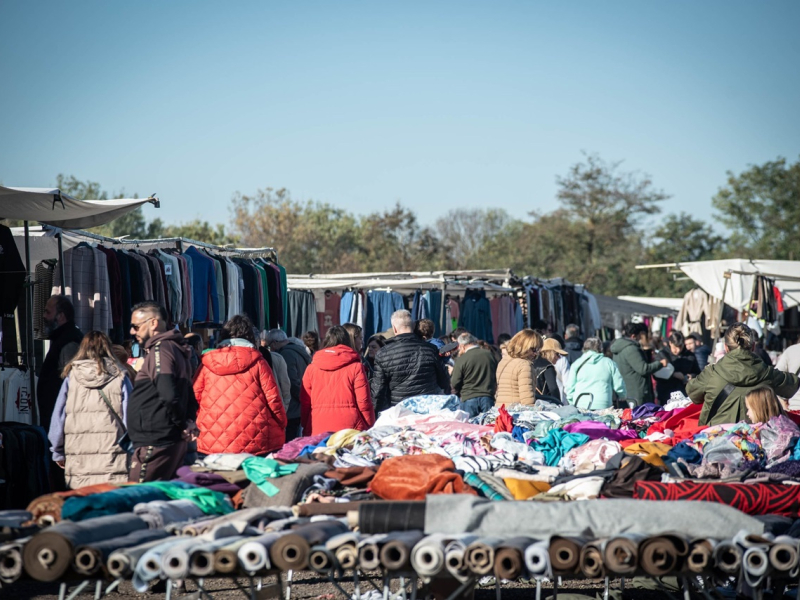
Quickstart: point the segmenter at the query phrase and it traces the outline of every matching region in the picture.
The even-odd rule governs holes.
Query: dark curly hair
[[[235,315],[224,324],[220,333],[219,340],[221,341],[234,338],[239,338],[244,339],[256,345],[254,333],[254,326],[250,319],[245,315]]]

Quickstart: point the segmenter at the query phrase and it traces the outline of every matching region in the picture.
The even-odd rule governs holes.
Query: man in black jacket
[[[580,328],[574,324],[570,324],[565,328],[564,343],[564,348],[568,353],[568,358],[571,365],[582,356],[583,350],[583,341],[580,337]]]
[[[376,410],[383,410],[400,402],[406,398],[418,395],[448,393],[450,389],[449,379],[439,358],[437,348],[414,334],[413,323],[410,312],[406,310],[397,310],[391,317],[392,328],[395,334],[377,354],[375,360],[375,368],[371,386],[373,400],[376,404]]]
[[[273,329],[267,332],[268,346],[271,351],[279,354],[285,361],[290,384],[290,399],[287,411],[287,422],[285,441],[290,441],[299,437],[301,421],[300,414],[300,393],[303,377],[306,369],[311,362],[311,358],[307,352],[304,345],[295,338],[289,339],[285,332],[279,329]]]
[[[183,463],[188,441],[195,441],[197,432],[194,421],[198,408],[191,381],[190,348],[179,331],[167,330],[168,318],[164,307],[154,302],[143,302],[133,307],[130,328],[132,334],[144,349],[145,357],[141,368],[136,377],[127,412],[128,433],[134,449],[128,480],[137,483],[172,479],[176,471]]]

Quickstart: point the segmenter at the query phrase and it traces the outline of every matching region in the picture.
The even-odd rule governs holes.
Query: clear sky
[[[171,224],[196,218],[227,223],[232,192],[250,193],[261,187],[287,187],[297,199],[314,198],[360,213],[386,208],[399,200],[428,223],[451,208],[497,206],[517,215],[555,208],[555,180],[588,151],[652,175],[655,185],[673,196],[663,208],[712,218],[710,198],[725,181],[725,173],[784,156],[795,162],[800,152],[800,2],[701,1],[389,2],[48,1],[2,0],[0,7],[0,180],[5,186],[51,186],[58,172],[98,181],[108,190],[160,194],[163,208],[145,210]]]

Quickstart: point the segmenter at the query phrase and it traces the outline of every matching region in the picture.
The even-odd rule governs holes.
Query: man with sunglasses
[[[167,311],[156,302],[144,302],[133,306],[130,331],[145,352],[144,361],[135,381],[127,412],[128,432],[134,449],[128,481],[141,483],[146,481],[171,480],[183,462],[188,442],[196,438],[195,418],[197,405],[191,383],[190,348],[179,331],[168,329]]]

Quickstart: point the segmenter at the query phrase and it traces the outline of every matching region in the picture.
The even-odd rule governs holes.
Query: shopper
[[[306,351],[305,346],[288,338],[285,332],[279,329],[272,329],[267,334],[268,347],[271,351],[280,355],[286,363],[290,386],[290,398],[287,413],[286,442],[290,441],[298,437],[300,433],[301,418],[300,407],[300,391],[304,374],[307,367],[311,362],[311,358]]]
[[[179,331],[167,329],[168,318],[164,307],[155,302],[147,301],[133,306],[130,331],[145,352],[143,364],[137,375],[129,403],[127,423],[129,434],[134,450],[128,481],[140,482],[172,479],[178,467],[182,465],[188,442],[196,439],[197,430],[194,422],[197,406],[191,382],[190,348]]]
[[[668,348],[661,351],[660,355],[667,360],[674,370],[671,376],[664,378],[656,378],[656,393],[659,403],[663,405],[670,401],[672,393],[678,392],[685,396],[685,386],[689,379],[695,377],[701,373],[694,353],[686,348],[684,336],[679,330],[672,330],[667,338]]]
[[[758,387],[768,386],[778,395],[785,398],[793,396],[800,386],[797,376],[791,373],[785,373],[767,365],[753,351],[757,335],[744,323],[735,323],[726,331],[724,340],[727,353],[717,363],[710,365],[696,378],[688,382],[686,391],[692,401],[703,406],[699,420],[699,425],[714,425],[728,423],[735,423],[748,418],[745,398],[748,392]]]
[[[800,375],[800,343],[796,343],[785,350],[779,357],[775,368],[780,371]],[[789,409],[793,411],[800,410],[800,391],[788,399]]]
[[[346,329],[341,326],[332,326],[326,333],[322,349],[315,353],[311,363],[305,372],[301,389],[301,418],[304,435],[315,435],[326,432],[334,432],[345,429],[367,430],[375,423],[375,414],[367,376],[359,354],[352,347],[352,341]]]
[[[508,343],[506,349],[508,356],[502,359],[497,368],[496,377],[497,384],[496,403],[501,404],[511,404],[515,403],[528,404],[535,404],[536,380],[536,375],[533,363],[543,343],[542,336],[536,331],[529,329],[523,329],[514,336]]]
[[[610,347],[614,361],[617,365],[625,383],[628,397],[636,401],[638,405],[654,402],[654,394],[651,379],[652,375],[669,363],[665,358],[651,362],[647,361],[641,343],[642,339],[647,339],[648,331],[647,327],[641,323],[627,323],[623,330],[623,337],[614,341]]]
[[[490,350],[479,347],[478,340],[471,333],[463,333],[458,337],[459,353],[455,361],[451,381],[454,392],[460,396],[462,403],[461,409],[468,412],[471,418],[494,407],[494,399],[497,387],[496,380],[497,360]]]
[[[551,337],[547,337],[543,342],[538,355],[533,362],[536,376],[536,391],[539,396],[543,396],[559,404],[561,403],[561,392],[558,383],[558,374],[556,368],[556,364],[560,358],[568,356],[567,352],[563,350],[559,341]]]
[[[773,418],[785,414],[784,408],[775,393],[770,387],[764,386],[753,389],[745,395],[745,400],[746,412],[748,420],[752,423],[767,423]]]
[[[127,371],[114,354],[110,340],[104,332],[90,331],[84,337],[76,355],[65,367],[63,373],[64,379],[50,424],[49,434],[54,460],[64,471],[67,486],[72,489],[102,483],[125,483],[128,479],[129,456],[118,442],[126,434],[126,419],[128,400],[132,387]]]
[[[603,343],[598,337],[590,337],[583,343],[583,355],[571,365],[569,378],[566,392],[569,403],[584,409],[601,410],[613,406],[614,395],[623,400],[627,395],[624,381],[615,362],[603,355]]]
[[[319,334],[315,331],[308,331],[302,335],[302,340],[306,348],[307,353],[312,357],[319,350],[320,346],[320,341]]]
[[[571,365],[583,356],[583,342],[580,337],[580,329],[578,325],[574,324],[570,324],[565,328],[563,349],[568,352],[568,359]]]
[[[711,350],[708,346],[704,344],[703,338],[698,332],[694,332],[686,336],[685,343],[687,350],[693,352],[697,361],[700,372],[707,366],[711,352]]]

